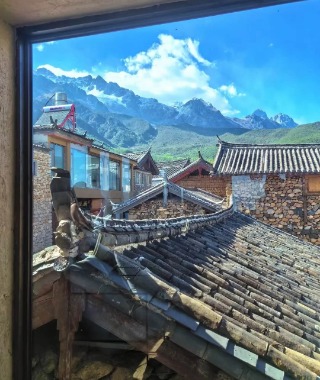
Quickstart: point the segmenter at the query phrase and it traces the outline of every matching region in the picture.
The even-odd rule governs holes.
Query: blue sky
[[[320,0],[308,0],[295,3],[180,22],[65,40],[34,45],[33,54],[34,68],[44,66],[58,75],[66,75],[74,77],[90,74],[94,76],[100,75],[107,81],[117,82],[120,86],[131,89],[138,95],[155,98],[162,102],[170,105],[176,102],[184,102],[194,97],[205,99],[227,116],[243,117],[260,108],[267,112],[269,117],[281,112],[289,115],[299,123],[306,123],[320,120],[320,31],[319,26]]]

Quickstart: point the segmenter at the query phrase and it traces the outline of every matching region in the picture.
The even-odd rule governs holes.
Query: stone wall
[[[51,179],[50,166],[50,152],[47,148],[43,148],[38,146],[34,146],[34,159],[36,170],[36,172],[33,178],[33,253],[37,252],[47,247],[52,245],[52,210],[50,186]]]
[[[307,194],[305,190],[305,178],[301,175],[273,175],[232,176],[232,197],[235,210],[239,211],[252,216],[261,221],[290,233],[306,241],[316,244],[320,244],[320,196]]]
[[[129,214],[128,219],[133,220],[157,218],[162,219],[193,215],[202,215],[207,212],[201,207],[190,202],[180,200],[182,199],[169,193],[168,198],[167,206],[165,209],[163,206],[163,197],[161,196],[147,201],[140,205],[133,208],[129,210]]]
[[[201,175],[193,176],[189,176],[184,178],[176,182],[176,184],[184,188],[199,188],[204,190],[222,197],[226,197],[228,194],[228,185],[231,180],[229,176],[217,176]]]

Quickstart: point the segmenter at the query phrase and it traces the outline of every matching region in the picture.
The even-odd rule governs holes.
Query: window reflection
[[[61,145],[53,143],[50,144],[51,152],[51,165],[52,167],[65,168],[65,147]]]
[[[86,153],[77,149],[73,148],[71,150],[71,184],[74,185],[81,187],[85,187],[87,186],[86,167]]]
[[[87,177],[88,186],[94,188],[100,188],[100,160],[98,156],[89,155],[88,158]]]
[[[110,160],[109,167],[110,171],[109,174],[109,182],[110,186],[109,189],[112,190],[120,190],[120,165],[118,162]]]

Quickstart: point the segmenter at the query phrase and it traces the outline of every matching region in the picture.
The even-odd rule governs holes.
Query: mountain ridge
[[[163,155],[174,157],[188,151],[193,152],[194,148],[198,150],[205,146],[212,144],[216,135],[232,134],[232,136],[240,136],[252,131],[269,131],[283,129],[294,129],[297,125],[290,116],[280,113],[269,118],[264,110],[258,109],[244,118],[231,118],[225,116],[211,104],[202,99],[194,98],[182,104],[171,106],[166,105],[153,98],[145,98],[137,95],[132,91],[124,88],[113,82],[106,82],[100,75],[95,78],[91,75],[75,78],[64,76],[57,76],[49,70],[40,67],[34,72],[33,95],[33,118],[34,122],[40,117],[43,107],[55,92],[66,92],[69,102],[75,103],[77,118],[77,129],[82,130],[87,130],[88,134],[101,141],[105,141],[110,148],[124,150],[136,150],[151,145]]]

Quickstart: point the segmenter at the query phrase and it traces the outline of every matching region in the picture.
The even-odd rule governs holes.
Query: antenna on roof
[[[46,107],[47,105],[51,99],[55,96],[55,92],[47,101],[45,104]]]
[[[222,141],[218,135],[217,134],[217,138],[219,142],[223,142]]]

